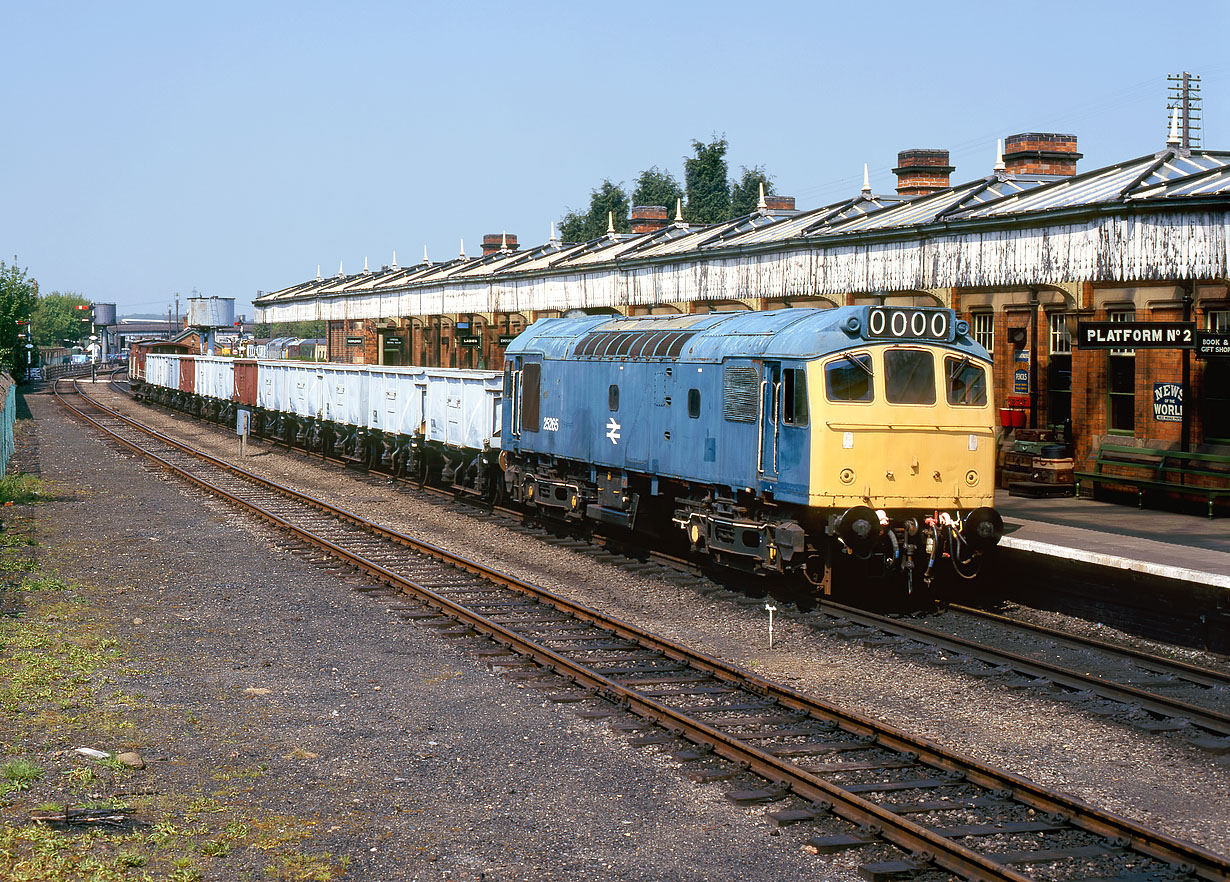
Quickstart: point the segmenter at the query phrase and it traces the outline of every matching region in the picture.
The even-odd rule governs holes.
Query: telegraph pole
[[[1200,77],[1185,71],[1181,75],[1168,75],[1170,96],[1167,106],[1167,110],[1180,109],[1180,129],[1181,147],[1186,150],[1200,146],[1200,126],[1202,103],[1200,95]]]

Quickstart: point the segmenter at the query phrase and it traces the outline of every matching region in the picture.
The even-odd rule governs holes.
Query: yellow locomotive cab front
[[[945,347],[922,345],[869,346],[816,361],[809,366],[809,388],[815,390],[814,413],[823,416],[814,427],[810,495],[814,506],[842,509],[858,506],[888,510],[970,510],[993,505],[996,450],[988,363]]]

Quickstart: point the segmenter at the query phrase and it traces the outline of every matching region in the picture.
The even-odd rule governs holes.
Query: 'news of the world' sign
[[[1183,348],[1193,348],[1195,344],[1195,324],[1191,322],[1090,322],[1078,324],[1077,347],[1091,349]]]

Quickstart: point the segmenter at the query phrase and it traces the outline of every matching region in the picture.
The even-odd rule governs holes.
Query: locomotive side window
[[[696,420],[700,415],[700,405],[701,399],[700,390],[695,388],[688,389],[688,416]]]
[[[936,392],[934,359],[931,351],[910,349],[893,349],[885,351],[885,392],[887,400],[894,404],[935,404]]]
[[[540,374],[541,365],[537,363],[527,363],[523,365],[522,376],[522,396],[521,427],[523,431],[535,432],[539,431]]]
[[[619,386],[614,384],[609,386],[608,393],[608,407],[611,412],[617,412],[619,408]]]
[[[805,426],[808,421],[808,411],[805,372],[801,369],[787,369],[783,372],[782,387],[782,403],[783,423],[788,425]]]
[[[871,357],[866,353],[845,355],[825,365],[825,372],[827,396],[830,401],[868,402],[873,400],[872,379],[873,375]]]
[[[513,364],[511,360],[506,360],[504,364],[503,393],[505,397],[510,397],[512,393],[512,374]]]
[[[947,379],[947,400],[949,404],[960,406],[985,406],[987,402],[987,390],[986,373],[981,365],[973,363],[968,356],[960,358],[950,356],[945,359],[945,375]]]

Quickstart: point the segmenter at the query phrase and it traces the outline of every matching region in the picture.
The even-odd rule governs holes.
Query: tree
[[[258,323],[253,326],[253,334],[256,338],[267,339],[274,339],[284,337],[297,337],[303,339],[317,339],[326,337],[326,323],[322,320],[309,320],[311,321],[265,323]]]
[[[609,218],[613,216],[615,229],[619,232],[628,232],[630,228],[629,217],[629,199],[621,185],[613,184],[609,179],[605,179],[599,188],[591,192],[591,200],[589,210],[584,215],[571,211],[562,218],[560,224],[560,235],[563,241],[576,243],[589,241],[605,235],[608,230]]]
[[[8,266],[0,260],[0,369],[8,371],[16,378],[23,378],[29,365],[29,350],[25,348],[27,330],[33,304],[37,296],[37,283],[27,279],[27,270],[16,267],[16,256],[13,265]]]
[[[696,156],[685,159],[685,184],[687,199],[684,216],[690,223],[709,224],[722,222],[730,218],[731,195],[727,177],[728,172],[725,157],[728,147],[727,141],[723,138],[717,138],[707,145],[699,141],[691,142]]]
[[[750,169],[745,167],[741,168],[742,174],[741,179],[731,184],[731,198],[730,219],[741,217],[750,213],[756,209],[759,201],[759,187],[763,183],[766,197],[774,192],[771,179],[766,174],[763,166],[756,166]]]
[[[90,312],[75,307],[90,304],[83,296],[70,292],[52,292],[46,296],[37,298],[31,311],[31,331],[34,342],[40,346],[60,346],[78,342],[89,335],[91,325],[81,319],[90,317]]]
[[[681,186],[670,173],[659,169],[655,166],[641,173],[632,196],[632,206],[662,206],[668,208],[668,214],[672,217],[678,202],[684,195]]]

